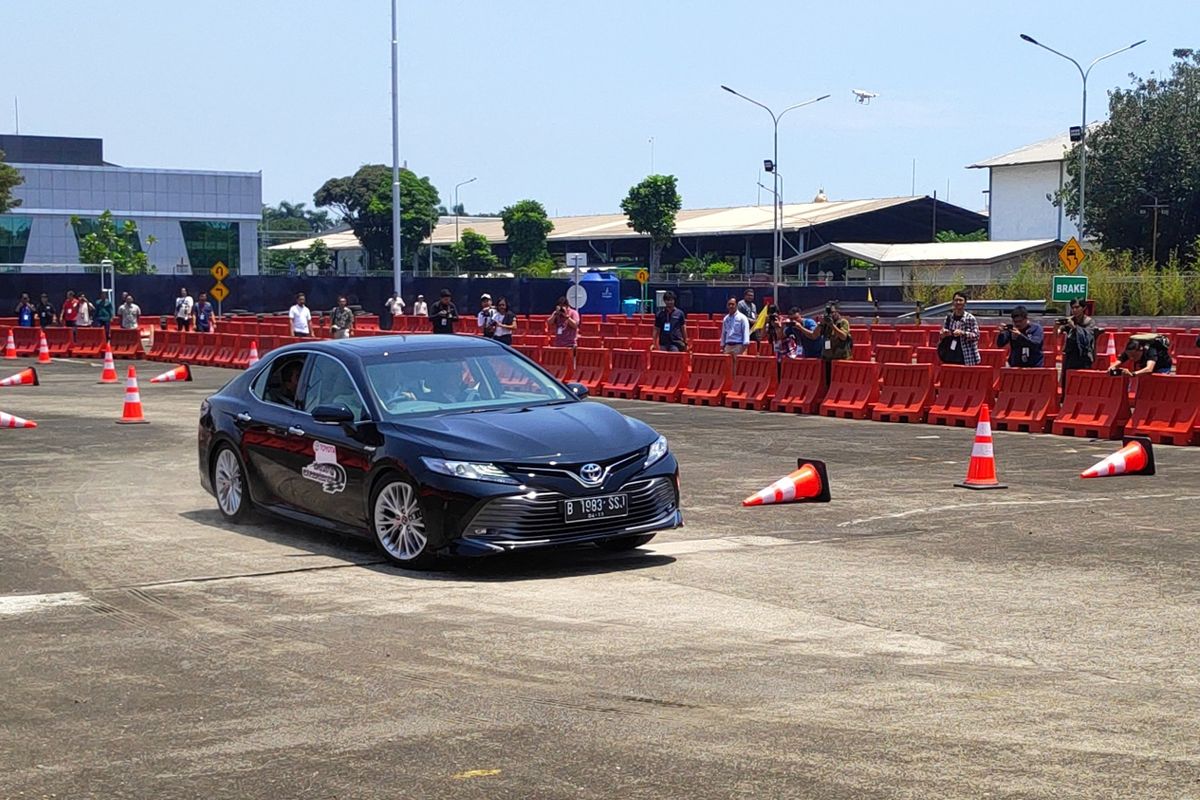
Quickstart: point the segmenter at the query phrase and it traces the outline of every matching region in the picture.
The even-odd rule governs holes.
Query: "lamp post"
[[[780,203],[780,177],[778,173],[778,131],[780,121],[785,114],[792,110],[813,104],[831,96],[826,94],[785,108],[777,114],[768,106],[736,91],[728,86],[721,85],[722,89],[765,110],[771,116],[773,124],[773,149],[772,168],[774,193],[773,214],[773,253],[772,258],[775,301],[779,302],[779,286],[782,281],[780,261],[782,253],[782,209]]]
[[[393,283],[395,294],[400,295],[402,291],[402,245],[400,184],[398,88],[398,61],[397,0],[391,0],[391,79],[392,121],[392,216],[393,238]]]
[[[1140,40],[1094,59],[1085,70],[1074,58],[1045,45],[1026,34],[1020,34],[1021,39],[1048,51],[1072,63],[1080,73],[1082,81],[1082,112],[1079,143],[1079,206],[1078,227],[1081,237],[1086,238],[1085,222],[1086,218],[1085,199],[1086,177],[1087,98],[1087,82],[1091,69],[1099,62],[1143,44],[1146,40]]]
[[[473,177],[455,185],[454,190],[455,241],[456,245],[459,241],[459,220],[460,212],[458,189],[463,186],[471,183],[477,180],[477,177]]]

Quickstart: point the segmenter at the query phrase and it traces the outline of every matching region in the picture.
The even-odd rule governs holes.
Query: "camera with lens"
[[[1106,373],[1110,376],[1118,376],[1123,374],[1123,368],[1119,366],[1113,366],[1108,369]]]

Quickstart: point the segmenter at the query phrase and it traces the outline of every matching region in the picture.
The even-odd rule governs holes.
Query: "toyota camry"
[[[255,509],[309,525],[369,536],[388,559],[406,568],[425,569],[446,555],[477,555],[589,542],[608,549],[631,549],[647,543],[657,531],[681,525],[677,464],[665,438],[643,423],[586,398],[585,386],[561,383],[521,354],[490,339],[466,336],[388,335],[295,344],[273,351],[202,403],[199,427],[200,480],[228,521],[242,521]]]

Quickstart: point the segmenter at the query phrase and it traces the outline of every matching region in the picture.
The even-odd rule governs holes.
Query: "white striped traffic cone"
[[[1080,477],[1084,479],[1125,475],[1155,475],[1155,463],[1151,440],[1144,437],[1125,437],[1123,441],[1123,449],[1107,457],[1082,473]]]
[[[147,424],[148,422],[143,415],[135,368],[131,365],[128,369],[126,385],[126,391],[122,418],[116,421],[119,424]]]
[[[37,363],[47,364],[51,362],[48,345],[44,331],[40,331],[40,339],[38,348]]]
[[[259,360],[259,355],[256,340],[251,340],[247,368],[253,367]]]
[[[0,381],[0,387],[8,386],[29,385],[35,386],[40,385],[36,369],[31,367]]]
[[[825,463],[818,461],[800,459],[796,470],[743,500],[742,505],[746,507],[797,502],[830,502],[829,483]]]
[[[6,345],[3,358],[7,360],[15,360],[17,356],[14,336],[11,328],[8,332]]]
[[[118,376],[115,367],[111,346],[106,342],[104,356],[103,369],[101,377],[98,383],[103,384],[111,384],[118,383]]]
[[[5,428],[36,428],[38,423],[31,421],[3,412],[0,412],[0,429]]]
[[[160,383],[182,381],[192,381],[192,377],[189,366],[185,364],[173,368],[151,379],[151,383]]]
[[[998,481],[995,464],[989,405],[984,404],[979,415],[967,476],[964,481],[955,485],[962,488],[977,489],[1002,489],[1007,487]]]

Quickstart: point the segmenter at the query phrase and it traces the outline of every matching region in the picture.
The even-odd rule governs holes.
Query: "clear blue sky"
[[[965,165],[1062,131],[1079,120],[1080,80],[1070,64],[1017,39],[1023,31],[1084,61],[1143,37],[1148,43],[1102,64],[1091,73],[1089,117],[1105,115],[1105,89],[1127,85],[1127,74],[1167,70],[1172,48],[1200,46],[1200,5],[1182,0],[1137,4],[1104,0],[1087,3],[842,2],[821,4],[779,0],[535,0],[414,2],[401,0],[401,149],[411,169],[432,179],[449,206],[456,181],[479,178],[459,195],[469,211],[490,211],[526,196],[541,200],[552,214],[615,212],[628,187],[650,171],[650,137],[654,138],[654,171],[678,175],[685,208],[756,203],[757,169],[772,147],[768,114],[718,89],[722,83],[779,108],[827,92],[831,99],[785,116],[780,135],[780,161],[789,200],[808,200],[821,185],[832,200],[909,194],[913,158],[917,159],[917,193],[950,192],[951,202],[981,209],[987,174]],[[357,0],[345,3],[267,0],[14,2],[0,9],[4,24],[0,63],[0,131],[14,130],[13,95],[19,95],[21,133],[103,137],[108,161],[133,166],[263,171],[264,201],[307,201],[326,178],[351,173],[364,162],[390,163],[389,1]],[[880,93],[868,107],[853,103],[852,87]]]

